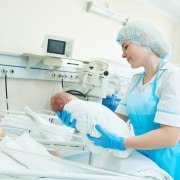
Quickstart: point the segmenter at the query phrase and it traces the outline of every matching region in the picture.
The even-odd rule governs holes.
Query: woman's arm
[[[126,137],[124,141],[124,145],[126,148],[145,149],[154,149],[166,147],[175,146],[178,142],[180,139],[180,128],[176,127],[169,126],[165,125],[161,125],[161,128],[151,131],[145,134],[139,136],[135,136],[127,138]]]

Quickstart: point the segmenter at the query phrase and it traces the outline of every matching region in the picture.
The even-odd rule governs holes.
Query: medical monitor
[[[54,57],[67,58],[72,57],[73,41],[73,39],[59,36],[46,35],[44,38],[43,47],[43,54],[49,56]]]

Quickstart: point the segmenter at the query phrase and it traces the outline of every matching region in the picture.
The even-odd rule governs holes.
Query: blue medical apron
[[[157,105],[159,100],[155,93],[158,74],[158,72],[156,75],[152,83],[152,88],[151,92],[135,93],[134,91],[145,75],[145,73],[140,76],[140,77],[131,90],[127,95],[127,108],[129,119],[133,126],[135,135],[141,135],[150,131],[160,128],[160,124],[154,122],[155,114],[157,110]],[[174,179],[175,180],[180,180],[180,144],[179,142],[176,146],[172,147],[158,149],[148,150],[137,150],[141,153],[152,160],[163,169],[171,175]]]

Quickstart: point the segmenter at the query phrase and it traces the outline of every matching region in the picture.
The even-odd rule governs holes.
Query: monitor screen
[[[48,39],[48,41],[47,52],[50,53],[60,54],[64,55],[65,53],[65,48],[66,42],[64,41],[55,40],[51,39]]]

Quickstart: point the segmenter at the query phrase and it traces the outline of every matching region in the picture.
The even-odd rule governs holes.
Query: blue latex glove
[[[61,111],[57,111],[56,114],[60,120],[61,120],[63,124],[67,126],[72,128],[76,128],[76,121],[78,120],[75,119],[71,120],[71,113],[66,111],[60,112]]]
[[[93,141],[93,143],[97,146],[101,146],[105,148],[115,149],[120,150],[125,150],[124,143],[124,138],[122,137],[118,137],[115,135],[109,132],[104,129],[99,125],[95,125],[96,130],[101,134],[101,136],[97,138],[96,137],[92,137],[90,134],[87,134],[88,139],[92,141]]]

